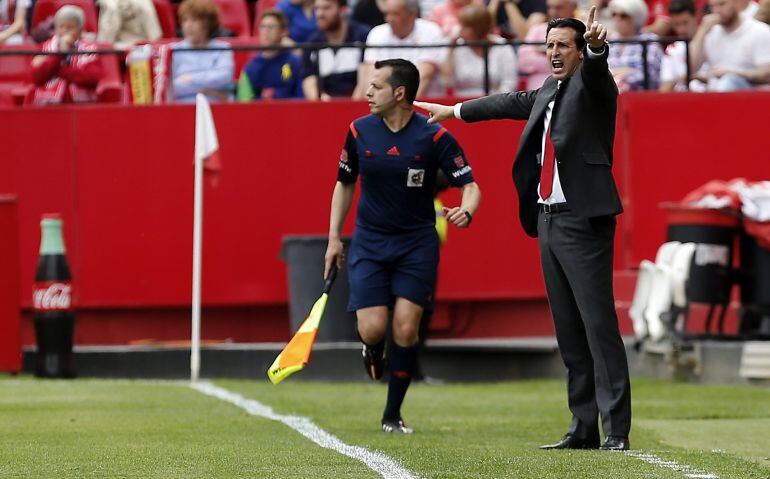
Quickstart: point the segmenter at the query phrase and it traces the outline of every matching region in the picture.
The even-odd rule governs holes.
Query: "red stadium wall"
[[[10,195],[0,195],[0,372],[18,372],[21,368],[21,345],[19,299],[19,261],[17,199]]]
[[[21,304],[28,311],[42,212],[63,212],[65,241],[77,286],[75,300],[79,313],[77,343],[117,343],[146,338],[183,339],[189,334],[187,306],[190,298],[194,114],[192,106],[144,107],[93,106],[5,110],[0,117],[3,149],[0,191],[18,193],[21,267]],[[367,112],[363,103],[283,103],[215,105],[213,109],[220,137],[223,169],[215,184],[206,184],[204,222],[204,338],[246,341],[279,341],[288,337],[285,265],[279,258],[282,236],[290,234],[325,234],[328,228],[328,206],[345,129],[352,119]],[[652,256],[665,235],[665,223],[658,202],[676,199],[710,179],[742,176],[752,179],[766,178],[768,170],[754,147],[770,105],[770,94],[700,95],[633,94],[622,97],[618,118],[615,172],[627,210],[619,222],[616,265],[619,273]],[[516,200],[510,177],[511,162],[523,123],[501,122],[471,125],[455,121],[446,124],[465,148],[484,196],[482,210],[468,231],[453,230],[443,251],[438,294],[441,303],[434,327],[440,335],[457,337],[547,334],[551,332],[535,241],[526,237],[518,225]],[[627,299],[634,282],[621,272],[618,297]],[[25,321],[24,344],[33,342],[29,321]],[[444,202],[456,202],[456,194],[449,194]]]

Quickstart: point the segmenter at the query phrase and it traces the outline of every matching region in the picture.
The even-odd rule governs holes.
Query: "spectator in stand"
[[[25,31],[25,21],[28,9],[31,7],[31,0],[16,0],[15,6],[12,10],[12,0],[0,0],[0,45],[5,44],[19,44],[23,42]]]
[[[369,26],[371,28],[385,23],[384,11],[385,7],[385,0],[357,0],[353,8],[351,18],[356,21]]]
[[[94,54],[72,55],[67,54],[78,51],[92,51],[97,50],[96,44],[82,38],[82,32],[85,21],[85,15],[82,9],[76,6],[64,5],[54,14],[54,36],[43,44],[42,51],[47,52],[59,52],[64,55],[41,55],[34,57],[31,63],[31,78],[36,87],[33,93],[33,103],[37,105],[48,105],[66,103],[92,102],[96,100],[96,87],[102,76],[102,65],[99,56]]]
[[[508,38],[522,39],[526,37],[529,28],[533,25],[547,21],[546,0],[490,0],[488,4],[489,11],[496,20],[497,25],[502,35]]]
[[[524,40],[534,44],[521,46],[518,51],[519,65],[519,71],[527,75],[526,90],[533,90],[540,88],[547,77],[551,75],[551,68],[546,57],[545,39],[548,26],[547,21],[531,26]],[[546,0],[548,19],[551,20],[559,18],[581,18],[584,16],[577,10],[577,0]]]
[[[677,41],[667,46],[661,63],[660,92],[687,91],[686,41]],[[675,36],[691,40],[698,28],[698,24],[694,0],[671,0],[668,10],[671,25],[674,31]]]
[[[448,38],[457,37],[459,22],[458,16],[461,9],[473,3],[484,4],[479,0],[445,0],[444,2],[434,7],[427,19],[434,22],[440,26],[444,35]]]
[[[415,46],[447,43],[438,24],[419,18],[419,0],[386,0],[385,13],[386,23],[372,29],[367,38],[367,47],[383,45],[406,45]],[[416,65],[420,73],[420,81],[417,97],[427,96],[434,97],[443,95],[444,91],[439,81],[433,81],[446,58],[447,48],[385,48],[367,48],[359,74],[359,79],[354,98],[363,99],[371,77],[376,61],[394,58],[403,58]]]
[[[766,24],[770,24],[770,0],[761,0],[759,3],[759,7],[755,19]]]
[[[610,50],[608,61],[610,70],[614,77],[620,92],[641,90],[645,89],[645,66],[644,49],[641,43],[624,43],[614,45]],[[615,22],[616,32],[610,35],[611,40],[655,40],[659,38],[655,34],[640,31],[648,19],[648,8],[644,0],[612,0],[610,6]],[[657,90],[659,86],[660,66],[663,52],[659,43],[647,43],[646,63],[648,82],[648,88]]]
[[[222,41],[212,39],[219,29],[219,19],[217,7],[211,0],[185,0],[181,5],[178,13],[184,37],[183,41],[172,44],[172,61],[171,70],[173,86],[171,94],[175,102],[194,102],[197,93],[204,93],[210,101],[225,101],[232,98],[234,70],[234,59],[232,50],[193,51],[183,51],[187,49],[229,48],[228,44]]]
[[[112,43],[117,49],[126,49],[139,42],[152,41],[161,38],[162,32],[155,8],[151,0],[98,0],[99,9],[99,29],[97,38],[99,42]]]
[[[256,99],[286,99],[303,97],[300,60],[290,49],[276,50],[263,50],[249,61],[241,74],[238,86],[237,97],[239,101],[246,102]],[[264,12],[259,23],[259,32],[260,46],[275,47],[283,44],[283,40],[288,34],[288,20],[282,11],[275,9],[269,9]]]
[[[475,97],[495,93],[514,91],[518,83],[515,52],[512,46],[508,45],[502,37],[492,34],[493,18],[484,5],[471,4],[460,9],[459,18],[460,26],[459,37],[452,41],[457,45],[452,48],[442,69],[442,73],[449,85],[454,88],[454,95],[458,97]],[[484,48],[480,46],[461,46],[467,42],[478,42],[485,41],[492,45],[488,52],[489,92],[485,91],[484,56]]]
[[[317,32],[317,27],[316,18],[314,10],[314,0],[282,0],[277,4],[276,8],[285,14],[286,18],[288,19],[289,31],[288,37],[296,43],[302,43],[307,42],[310,37]]]
[[[770,83],[770,26],[753,19],[743,19],[740,13],[741,9],[736,0],[709,0],[712,13],[703,17],[702,21],[691,43],[691,71],[697,71],[705,62],[709,65],[708,78],[708,89],[714,91],[729,91],[754,88]]]
[[[303,54],[302,75],[303,79],[302,86],[305,98],[312,100],[327,100],[333,97],[351,97],[356,87],[358,70],[363,60],[363,51],[358,48],[336,48],[335,44],[360,42],[365,43],[370,30],[368,26],[348,19],[347,0],[315,0],[315,13],[319,31],[308,39],[310,43],[327,43],[331,46],[317,51],[304,50]]]

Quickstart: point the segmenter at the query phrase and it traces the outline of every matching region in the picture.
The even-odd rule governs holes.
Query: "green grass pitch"
[[[101,380],[45,381],[30,378],[0,376],[0,477],[37,477],[236,478],[374,478],[379,476],[362,463],[316,445],[281,423],[256,417],[235,406],[190,389],[184,382]],[[270,406],[278,413],[305,416],[346,443],[383,452],[421,478],[687,478],[687,471],[652,464],[626,454],[591,451],[539,451],[537,445],[558,439],[564,432],[569,418],[565,403],[565,385],[560,381],[529,381],[484,384],[414,385],[408,395],[403,412],[408,424],[417,430],[413,436],[390,436],[379,431],[379,417],[386,397],[384,384],[304,382],[290,379],[278,386],[252,381],[214,381],[219,386]],[[770,478],[770,389],[729,386],[703,386],[634,378],[632,383],[634,419],[631,441],[633,449],[726,479]]]

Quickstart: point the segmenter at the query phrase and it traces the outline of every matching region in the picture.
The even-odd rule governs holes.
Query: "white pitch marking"
[[[252,399],[248,399],[238,394],[219,387],[207,382],[190,383],[190,387],[204,394],[217,398],[235,405],[245,410],[250,414],[283,423],[320,446],[340,453],[363,462],[366,466],[378,473],[385,479],[418,479],[418,477],[391,458],[377,451],[371,451],[359,446],[353,446],[343,443],[340,439],[317,426],[307,418],[298,416],[277,414],[272,408]]]
[[[685,477],[692,479],[719,479],[719,475],[712,473],[704,473],[691,466],[684,464],[680,464],[673,460],[664,460],[650,453],[646,453],[637,451],[626,451],[626,454],[654,465],[668,468],[677,471],[683,471]]]

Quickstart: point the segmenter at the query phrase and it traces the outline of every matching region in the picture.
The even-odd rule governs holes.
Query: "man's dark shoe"
[[[382,377],[385,367],[385,362],[383,357],[384,349],[383,345],[381,344],[374,346],[370,346],[364,343],[362,353],[364,366],[367,373],[371,379],[378,380]]]
[[[628,438],[624,437],[612,436],[608,436],[603,444],[598,448],[601,450],[620,451],[624,451],[630,449],[630,443]]]
[[[595,449],[599,448],[599,438],[591,439],[592,440],[580,438],[571,434],[566,434],[562,440],[554,444],[540,446],[540,449],[547,450],[570,449]]]
[[[405,425],[404,421],[400,418],[395,420],[387,419],[383,418],[382,423],[382,430],[387,433],[402,434],[411,434],[415,431]]]

